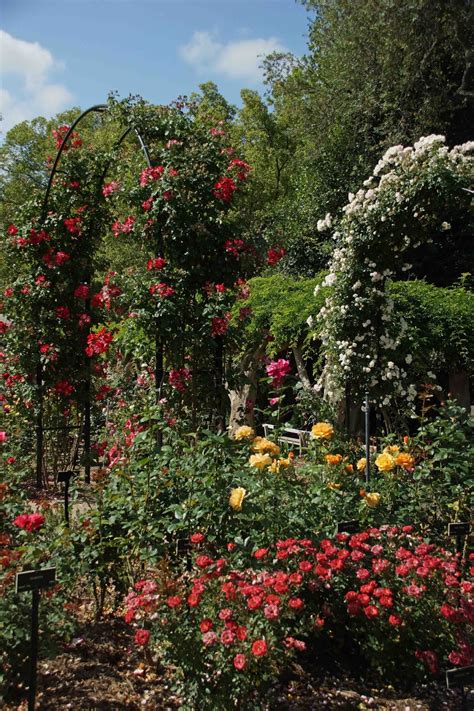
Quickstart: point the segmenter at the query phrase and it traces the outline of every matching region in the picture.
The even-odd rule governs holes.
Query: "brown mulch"
[[[179,708],[179,701],[170,690],[170,683],[164,670],[157,671],[155,665],[144,665],[143,656],[135,647],[130,632],[130,626],[118,619],[112,617],[94,624],[84,625],[63,652],[53,659],[39,661],[38,666],[38,688],[35,711],[64,711],[68,709],[76,711],[136,711],[140,709],[154,709],[162,711],[172,711]],[[25,711],[27,707],[26,701],[18,704],[12,703],[5,708],[9,711]]]
[[[100,622],[84,624],[78,634],[56,659],[39,661],[38,673],[37,711],[136,711],[140,709],[159,711],[173,711],[180,707],[180,699],[173,691],[172,681],[165,670],[143,660],[143,652],[136,649],[130,634],[130,627],[120,620],[112,616]],[[294,667],[290,678],[282,682],[278,701],[272,711],[316,711],[323,709],[398,711],[455,711],[462,708],[460,694],[448,691],[441,683],[422,686],[408,697],[392,688],[376,689],[365,686],[355,680],[322,675],[319,679],[309,675],[300,667]],[[26,711],[26,702],[5,705],[5,711]],[[473,697],[466,708],[474,709]]]

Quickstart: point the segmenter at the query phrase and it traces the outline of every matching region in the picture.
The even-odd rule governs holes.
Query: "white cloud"
[[[38,115],[50,116],[67,107],[72,101],[73,97],[71,93],[64,85],[50,82],[50,76],[54,71],[63,69],[64,65],[54,59],[50,51],[44,48],[38,42],[30,42],[18,39],[0,29],[0,73],[3,79],[8,75],[20,77],[21,83],[14,93],[4,88],[0,89],[0,111],[2,118],[0,128],[4,133],[17,123],[31,119]]]
[[[201,72],[214,72],[232,79],[242,79],[252,82],[258,82],[261,78],[261,72],[260,65],[265,55],[275,51],[283,52],[287,51],[277,38],[271,37],[267,39],[261,38],[240,40],[221,44],[212,33],[196,31],[188,44],[179,47],[180,56],[188,63],[194,66]]]

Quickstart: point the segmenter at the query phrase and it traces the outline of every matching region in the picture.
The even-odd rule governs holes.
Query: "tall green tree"
[[[266,100],[244,94],[244,106],[238,118],[246,135],[255,121],[263,129],[268,123],[287,139],[289,148],[284,163],[284,190],[270,195],[268,189],[259,191],[261,203],[256,218],[287,243],[288,253],[281,266],[289,271],[308,275],[323,267],[332,246],[318,234],[317,223],[327,212],[336,213],[347,201],[347,194],[358,189],[386,148],[399,143],[411,146],[421,135],[444,133],[451,145],[468,140],[473,135],[469,119],[472,115],[474,93],[471,44],[468,36],[473,21],[471,0],[308,0],[304,3],[310,13],[308,52],[301,60],[282,54],[271,55],[264,62],[267,86]],[[269,140],[257,140],[248,146],[248,156],[253,155],[255,185],[274,185],[274,168],[269,156]]]

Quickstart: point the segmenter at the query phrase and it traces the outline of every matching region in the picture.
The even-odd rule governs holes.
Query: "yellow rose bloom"
[[[395,460],[393,456],[387,452],[383,452],[383,453],[379,455],[375,461],[375,464],[380,471],[384,472],[388,472],[394,469],[395,465]]]
[[[365,471],[366,463],[366,458],[360,458],[357,462],[356,466],[358,471],[361,472]]]
[[[249,459],[249,464],[253,467],[258,469],[262,469],[272,464],[272,459],[269,454],[257,453],[258,454],[251,455]]]
[[[390,445],[386,447],[385,447],[383,451],[384,453],[388,453],[393,455],[397,455],[399,453],[400,449],[398,445]]]
[[[256,452],[267,452],[273,455],[276,455],[280,453],[280,447],[273,442],[265,438],[261,437],[256,437],[253,441],[253,450]]]
[[[271,464],[268,468],[268,471],[274,473],[278,473],[280,469],[280,464],[279,460],[275,459],[274,459]]]
[[[245,489],[241,487],[236,488],[232,489],[229,499],[229,504],[233,510],[238,511],[242,510],[242,503],[247,493]]]
[[[410,453],[402,452],[396,457],[395,461],[396,465],[401,467],[405,469],[413,468],[415,462],[414,458]]]
[[[319,422],[312,426],[311,431],[311,437],[315,439],[331,439],[334,433],[333,427],[330,423],[324,422]]]
[[[369,507],[373,508],[377,507],[380,502],[381,496],[379,493],[375,492],[370,492],[365,494],[365,500],[366,502]]]
[[[333,454],[328,454],[326,455],[325,456],[326,462],[330,465],[335,465],[339,464],[342,460],[342,455],[340,454],[331,455]]]
[[[254,431],[250,426],[242,425],[244,426],[240,426],[235,432],[234,435],[234,439],[236,440],[251,439],[254,435]]]
[[[280,469],[288,468],[292,463],[289,457],[286,459],[282,458],[273,460],[271,465],[268,467],[268,471],[275,473],[279,473]]]
[[[327,485],[329,489],[333,490],[337,490],[341,489],[342,484],[341,483],[329,482],[328,485]]]

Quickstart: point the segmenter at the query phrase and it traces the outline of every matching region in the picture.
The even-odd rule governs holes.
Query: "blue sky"
[[[262,90],[258,56],[275,50],[288,51],[299,56],[305,52],[308,18],[306,10],[294,0],[2,0],[0,22],[0,77],[0,110],[3,117],[0,128],[4,132],[17,122],[39,115],[49,116],[76,104],[83,108],[105,101],[110,90],[117,90],[121,96],[140,94],[151,102],[167,103],[177,97],[197,89],[199,83],[213,80],[228,100],[238,105],[240,90],[245,87]]]

